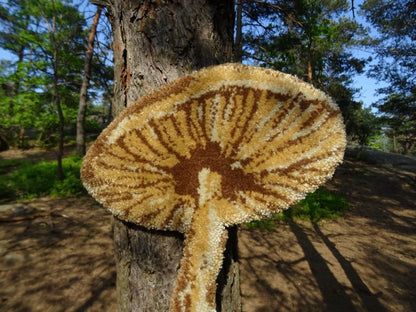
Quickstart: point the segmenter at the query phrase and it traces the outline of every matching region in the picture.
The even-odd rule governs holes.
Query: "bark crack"
[[[130,76],[131,78],[130,72],[130,68],[128,67],[127,58],[127,49],[124,49],[122,54],[123,60],[123,64],[121,70],[120,79],[122,91],[124,95],[124,107],[127,107],[127,95],[130,85]]]
[[[142,31],[142,33],[145,39],[147,40],[150,54],[149,58],[151,62],[151,66],[159,73],[162,78],[162,80],[166,83],[168,79],[167,78],[162,69],[157,65],[155,61],[156,53],[154,46],[155,46],[152,41],[151,37],[144,31]]]

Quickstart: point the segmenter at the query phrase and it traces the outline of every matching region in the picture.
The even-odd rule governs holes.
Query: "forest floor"
[[[306,311],[326,311],[330,312],[349,311],[416,311],[416,159],[397,155],[367,150],[358,155],[350,151],[345,160],[326,187],[344,195],[349,200],[349,208],[343,218],[314,224],[304,221],[293,223],[279,223],[274,230],[260,231],[241,226],[239,234],[239,246],[241,267],[240,276],[243,308],[243,312]],[[83,196],[76,198],[41,198],[0,205],[0,311],[32,312],[43,311],[116,311],[115,274],[110,215],[88,196]],[[47,158],[40,152],[30,154],[1,152],[0,158]]]

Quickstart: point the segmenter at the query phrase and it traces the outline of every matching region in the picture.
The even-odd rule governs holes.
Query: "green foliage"
[[[85,122],[85,131],[89,133],[93,133],[95,134],[99,133],[103,130],[103,126],[100,124],[95,120],[91,119],[87,119]]]
[[[17,168],[22,166],[29,163],[28,162],[28,161],[16,159],[4,159],[0,158],[0,174],[5,174],[12,171],[17,169]]]
[[[416,96],[415,94],[407,96],[393,93],[379,102],[376,106],[382,114],[381,120],[389,127],[386,132],[390,138],[395,138],[400,143],[403,154],[410,154],[416,149]]]
[[[13,198],[15,194],[14,190],[12,190],[9,184],[6,180],[1,179],[0,182],[0,198],[3,199]]]
[[[268,218],[258,221],[254,221],[247,224],[248,227],[252,229],[257,228],[263,230],[273,230],[276,226],[276,222],[282,221],[286,222],[290,222],[294,220],[308,220],[315,223],[325,220],[342,217],[343,213],[348,207],[347,199],[339,194],[328,190],[324,188],[319,188],[313,193],[308,194],[305,198],[291,208],[280,213],[275,214]]]
[[[348,131],[350,140],[356,142],[360,145],[365,146],[369,145],[371,137],[380,134],[381,128],[381,123],[379,119],[371,112],[371,108],[364,108],[360,107],[356,109],[351,113],[350,118],[347,122]]]
[[[362,13],[373,26],[377,29],[378,33],[370,43],[376,57],[376,61],[369,71],[369,75],[378,80],[388,82],[388,86],[378,90],[379,94],[384,94],[385,98],[374,104],[389,128],[389,136],[401,144],[400,148],[406,154],[412,153],[416,147],[416,43],[416,3],[412,0],[393,1],[379,0],[366,0],[361,8]]]
[[[246,226],[250,229],[258,229],[264,231],[262,230],[267,230],[271,231],[275,229],[277,225],[276,220],[277,215],[273,215],[273,216],[256,221],[253,221],[246,224]]]
[[[328,93],[339,105],[347,125],[347,133],[353,136],[357,136],[365,141],[370,134],[364,135],[362,131],[366,129],[363,119],[357,116],[356,110],[361,114],[361,103],[354,101],[354,95],[359,91],[351,87],[353,74],[362,73],[366,61],[353,56],[350,49],[369,41],[365,28],[351,17],[351,2],[347,0],[333,1],[298,0],[288,1],[276,1],[243,1],[245,8],[245,52],[247,59],[253,61],[259,65],[272,68],[295,75],[309,82]]]
[[[84,192],[80,176],[81,158],[78,156],[73,156],[63,159],[64,180],[59,181],[56,174],[57,170],[57,161],[50,162],[42,161],[35,164],[27,162],[20,163],[17,169],[2,176],[0,187],[0,197],[5,198],[11,198],[15,197],[28,198],[47,195],[58,196],[76,195]],[[8,171],[7,167],[17,164],[12,162],[2,161],[0,167],[1,172]]]
[[[388,137],[387,137],[384,135],[373,135],[370,139],[368,146],[374,149],[382,151],[386,151],[390,150],[389,145],[390,143]]]
[[[0,60],[0,133],[2,141],[7,142],[8,146],[26,147],[25,130],[35,130],[39,136],[37,141],[47,144],[57,144],[54,135],[59,131],[59,122],[64,123],[65,128],[75,128],[81,81],[84,68],[84,59],[87,48],[88,26],[84,17],[79,11],[77,6],[68,0],[55,0],[51,1],[43,0],[34,1],[22,0],[12,0],[8,1],[0,1],[0,47],[9,52],[12,56],[8,61]],[[110,76],[112,72],[102,59],[108,56],[101,55],[94,58],[95,68],[100,73],[92,73],[93,80],[97,82],[93,85],[97,94],[103,94],[102,90],[110,89]],[[62,110],[63,118],[59,119],[57,113]]]
[[[331,219],[341,217],[342,213],[348,206],[346,198],[334,192],[332,192],[324,188],[320,188],[313,193],[307,195],[305,199],[301,201],[292,208],[283,212],[281,216],[282,220],[287,221],[295,219],[309,220],[313,222],[318,222],[325,219]]]
[[[331,76],[357,71],[362,71],[364,62],[351,56],[346,49],[363,41],[366,37],[366,32],[362,26],[348,16],[350,2],[346,0],[335,1],[295,0],[293,1],[277,1],[271,2],[265,1],[260,4],[256,1],[248,1],[244,4],[246,13],[245,20],[246,25],[245,30],[246,55],[263,66],[272,67],[276,69],[296,75],[319,87],[324,87]],[[253,28],[253,24],[258,26]]]
[[[68,120],[74,120],[77,104],[76,99],[79,92],[80,78],[83,67],[83,56],[86,34],[84,30],[85,21],[79,13],[77,9],[64,0],[44,1],[13,0],[6,3],[0,3],[0,41],[2,48],[7,50],[16,57],[0,69],[0,84],[6,87],[0,100],[0,124],[5,131],[13,134],[8,138],[10,145],[21,145],[15,141],[23,142],[25,129],[37,129],[43,139],[47,139],[50,134],[58,130],[58,120],[57,115],[58,109],[62,108],[64,116]],[[52,85],[59,84],[58,92]],[[56,104],[59,98],[60,107]]]

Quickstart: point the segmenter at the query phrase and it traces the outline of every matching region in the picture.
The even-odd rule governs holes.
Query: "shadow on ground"
[[[241,277],[243,300],[243,310],[248,312],[301,311],[416,311],[416,163],[406,162],[406,168],[374,161],[370,163],[359,162],[349,157],[337,171],[333,180],[328,183],[327,187],[343,194],[349,199],[350,207],[345,218],[316,224],[301,222],[286,224],[279,224],[275,231],[250,230],[243,227],[240,232]]]
[[[19,214],[11,217],[12,222],[5,222],[6,217],[1,224],[0,239],[0,310],[21,312],[34,311],[116,311],[115,282],[115,265],[113,259],[113,249],[110,231],[111,224],[110,217],[89,197],[67,199],[54,199],[46,198],[20,203]],[[13,205],[9,205],[8,209],[3,209],[3,218],[13,214]],[[27,213],[22,212],[25,206]]]
[[[345,218],[316,224],[301,222],[279,225],[275,231],[250,230],[242,226],[239,235],[239,242],[241,266],[241,285],[244,312],[343,311],[416,311],[416,163],[411,159],[389,161],[384,153],[379,159],[367,156],[359,162],[350,155],[326,187],[344,194],[348,199],[350,206]],[[89,197],[62,199],[43,198],[20,203],[16,206],[0,208],[0,311],[27,312],[45,312],[116,311],[115,270],[111,232],[111,217]],[[11,223],[5,219],[23,217]]]

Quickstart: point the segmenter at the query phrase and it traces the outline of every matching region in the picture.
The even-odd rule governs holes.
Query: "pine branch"
[[[98,6],[107,7],[110,5],[108,1],[102,0],[89,0],[89,2]]]

